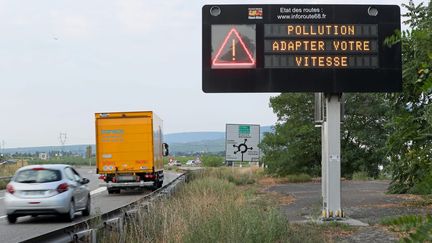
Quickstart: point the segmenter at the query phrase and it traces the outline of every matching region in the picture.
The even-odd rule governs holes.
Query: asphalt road
[[[2,243],[13,242],[18,242],[26,240],[42,234],[62,228],[72,224],[72,223],[67,223],[54,216],[40,216],[33,218],[29,216],[18,218],[17,224],[9,224],[6,219],[4,205],[4,191],[0,191],[0,240]],[[94,168],[85,167],[77,169],[81,176],[90,179],[89,188],[91,192],[92,202],[92,207],[91,214],[94,215],[107,212],[126,205],[151,192],[150,189],[143,192],[123,192],[120,194],[115,194],[109,195],[104,187],[99,188],[98,185],[101,181],[99,180]],[[164,184],[168,183],[178,177],[181,174],[169,172],[165,172],[165,177]],[[88,217],[81,216],[78,212],[73,223],[74,223],[87,219]]]

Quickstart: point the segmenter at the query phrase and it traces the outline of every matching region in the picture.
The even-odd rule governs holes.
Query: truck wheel
[[[155,190],[161,188],[163,184],[163,181],[155,181],[153,184],[154,191]]]

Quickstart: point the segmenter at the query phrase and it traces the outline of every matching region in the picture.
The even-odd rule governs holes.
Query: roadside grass
[[[201,158],[202,161],[202,165],[206,167],[218,167],[224,165],[225,158],[221,156],[211,155],[206,155]]]
[[[261,168],[209,168],[202,171],[192,173],[190,182],[186,184],[172,197],[168,199],[162,199],[154,202],[147,208],[141,208],[136,216],[123,226],[122,235],[114,233],[107,233],[104,237],[104,242],[116,242],[122,238],[126,242],[331,242],[330,235],[324,233],[329,230],[348,231],[340,226],[318,226],[313,224],[291,225],[283,213],[279,211],[278,203],[273,197],[265,195],[258,181],[266,175]]]
[[[398,233],[401,239],[401,242],[432,242],[432,215],[428,214],[429,215],[407,215],[403,216],[386,218],[381,220],[381,224],[388,227],[392,231]]]
[[[5,180],[0,180],[0,190],[2,190],[6,188],[6,184],[7,185],[9,181]]]
[[[312,177],[311,176],[307,174],[302,173],[300,174],[296,174],[288,175],[282,178],[282,182],[291,183],[301,183],[308,182],[312,181]]]
[[[356,171],[358,172],[354,172],[352,176],[352,180],[354,180],[367,181],[371,179],[368,175],[368,173],[364,171]]]
[[[302,173],[300,174],[294,174],[281,177],[277,177],[270,175],[265,175],[263,172],[263,176],[260,177],[258,183],[262,185],[266,185],[269,186],[277,184],[290,183],[302,183],[309,182],[313,181],[313,179],[310,175]]]
[[[29,165],[28,164],[28,162],[23,160],[24,161],[18,161],[15,163],[11,163],[0,165],[0,177],[2,177],[13,176],[15,173],[15,171],[23,166]],[[9,182],[9,180],[0,180],[0,190],[2,190],[6,188],[6,186]]]

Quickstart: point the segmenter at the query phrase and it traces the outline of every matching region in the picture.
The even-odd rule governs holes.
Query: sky
[[[288,1],[247,1],[143,0],[41,0],[36,1],[0,0],[0,115],[0,145],[7,148],[35,146],[60,145],[59,133],[67,133],[66,144],[95,144],[94,112],[152,110],[164,120],[164,133],[204,131],[224,131],[226,123],[241,123],[271,125],[276,122],[276,117],[269,106],[269,98],[279,93],[219,94],[204,94],[201,87],[201,7],[206,4],[235,3],[239,4],[286,3]],[[289,3],[312,4],[316,3],[329,4],[399,4],[403,1],[338,1],[289,1]]]

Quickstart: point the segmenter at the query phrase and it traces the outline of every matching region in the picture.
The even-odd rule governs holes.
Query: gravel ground
[[[411,214],[421,214],[432,213],[432,208],[419,208],[412,203],[416,200],[416,196],[385,194],[390,181],[344,181],[341,183],[342,197],[342,207],[347,217],[369,224],[371,226],[365,227],[361,227],[352,235],[337,239],[338,242],[394,242],[398,241],[398,237],[393,233],[386,230],[378,225],[383,218]],[[300,221],[307,219],[319,217],[321,209],[321,182],[312,182],[310,183],[283,184],[270,187],[267,191],[276,192],[285,195],[289,195],[294,197],[294,202],[287,205],[281,205],[281,208],[291,222]]]

